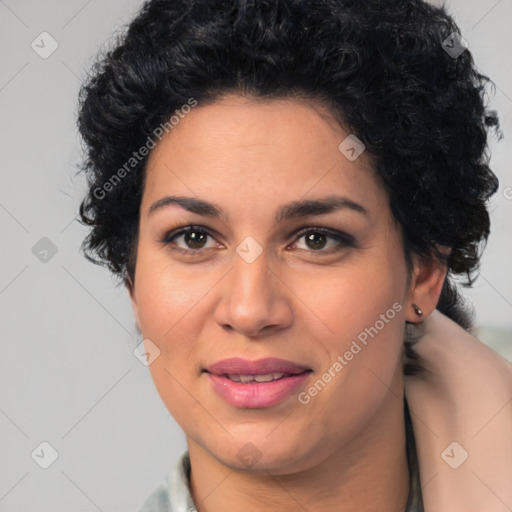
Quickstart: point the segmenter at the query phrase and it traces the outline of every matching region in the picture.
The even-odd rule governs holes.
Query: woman
[[[101,59],[82,90],[79,125],[88,153],[84,167],[91,188],[80,209],[82,221],[93,228],[83,245],[89,259],[108,266],[126,284],[144,343],[144,354],[161,399],[186,434],[188,448],[168,477],[147,500],[140,511],[336,510],[456,512],[474,510],[499,511],[512,509],[512,369],[507,362],[468,333],[471,323],[452,281],[459,274],[471,285],[490,226],[486,200],[497,190],[497,179],[486,164],[487,131],[499,121],[483,102],[487,78],[479,74],[453,20],[444,11],[417,0],[320,0],[188,1],[154,0],[146,2],[114,49]]]

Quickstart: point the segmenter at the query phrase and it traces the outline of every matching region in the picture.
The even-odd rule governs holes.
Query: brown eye
[[[325,234],[316,232],[312,232],[305,236],[305,241],[308,246],[313,249],[323,249],[325,245],[328,238]]]
[[[318,227],[320,228],[307,228],[297,234],[297,238],[293,245],[297,245],[297,241],[304,237],[305,249],[299,248],[299,250],[308,250],[311,252],[328,253],[336,252],[345,248],[355,246],[355,239],[350,235],[325,228]],[[326,246],[329,242],[330,239],[336,242],[326,249]]]
[[[204,246],[209,235],[203,231],[195,230],[190,230],[182,234],[185,243],[189,248],[196,249],[200,249]]]
[[[174,251],[175,250],[186,253],[192,253],[207,248],[206,245],[208,237],[214,238],[209,231],[204,228],[197,226],[188,226],[178,230],[174,230],[166,234],[161,241],[162,244],[167,245],[175,245]],[[182,238],[181,247],[176,242]]]

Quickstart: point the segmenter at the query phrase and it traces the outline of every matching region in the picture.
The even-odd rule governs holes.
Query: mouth
[[[249,375],[235,374],[222,374],[217,376],[221,377],[226,378],[234,382],[246,384],[254,382],[261,383],[269,382],[286,378],[292,377],[296,375],[301,375],[304,373],[309,372],[312,370],[307,370],[300,373],[294,374],[290,373],[276,372],[264,374]]]
[[[234,381],[238,375],[245,382],[244,378],[250,378],[249,381],[256,380],[256,377],[263,377],[262,382],[279,379],[286,375],[297,375],[311,370],[310,368],[287,360],[276,358],[265,358],[254,361],[238,357],[231,358],[218,361],[202,370],[211,374],[221,376],[235,377]]]
[[[284,360],[269,358],[253,362],[238,358],[221,361],[202,370],[207,376],[215,392],[226,402],[234,407],[250,409],[261,408],[267,408],[282,402],[296,392],[305,382],[313,371],[312,369]]]

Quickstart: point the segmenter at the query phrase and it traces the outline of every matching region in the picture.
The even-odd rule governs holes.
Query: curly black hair
[[[139,214],[147,155],[141,158],[137,151],[154,135],[154,131],[192,98],[200,105],[210,103],[229,92],[265,99],[280,98],[312,98],[325,104],[342,125],[361,140],[375,160],[376,170],[389,194],[391,212],[403,231],[405,253],[410,266],[411,254],[444,259],[449,270],[437,308],[468,330],[473,322],[457,289],[455,278],[462,277],[464,286],[472,284],[490,228],[487,200],[498,189],[498,180],[490,169],[487,139],[491,126],[499,132],[498,115],[487,107],[485,97],[489,78],[479,72],[468,49],[460,46],[460,30],[445,8],[435,7],[419,0],[199,0],[152,0],[145,2],[125,31],[116,38],[114,48],[100,54],[80,92],[78,125],[87,152],[82,168],[88,178],[89,192],[80,205],[80,222],[92,228],[82,246],[87,259],[106,266],[130,288],[134,280]],[[405,342],[405,374],[412,374],[422,369],[409,337]],[[448,257],[438,251],[438,246],[452,248]],[[462,54],[447,51],[458,46]]]

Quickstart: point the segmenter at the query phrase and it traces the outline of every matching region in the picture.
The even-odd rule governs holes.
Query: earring
[[[418,316],[422,316],[423,314],[423,312],[420,307],[419,308],[416,304],[412,304],[413,308],[414,308],[415,312]]]

